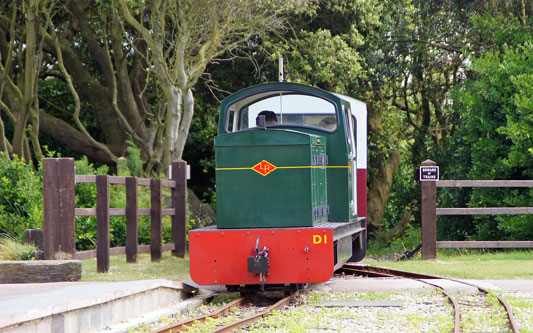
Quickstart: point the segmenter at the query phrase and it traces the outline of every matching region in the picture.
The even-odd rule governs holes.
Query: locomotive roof
[[[296,92],[300,92],[304,93],[313,94],[329,98],[334,100],[339,99],[344,99],[344,96],[335,94],[317,87],[310,86],[305,84],[289,82],[269,82],[248,87],[238,91],[227,97],[222,101],[223,106],[229,103],[228,102],[240,99],[246,96],[257,94],[263,92],[274,91],[282,89],[285,90],[292,90]]]

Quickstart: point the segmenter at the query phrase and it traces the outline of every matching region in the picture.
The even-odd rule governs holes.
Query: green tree
[[[212,0],[194,1],[155,1],[141,7],[131,6],[124,0],[119,0],[120,7],[127,23],[137,32],[144,44],[142,48],[136,48],[135,52],[142,52],[157,81],[159,87],[163,92],[161,121],[156,138],[150,163],[155,160],[165,166],[175,159],[181,158],[194,114],[194,98],[192,90],[210,62],[219,56],[243,46],[253,35],[282,29],[287,19],[287,15],[306,2],[305,0],[289,1],[216,1]],[[134,15],[135,11],[139,14],[137,19]]]
[[[461,153],[467,156],[466,164],[470,166],[468,177],[472,179],[531,179],[533,175],[533,105],[531,98],[533,91],[533,21],[523,25],[521,18],[499,15],[486,15],[475,18],[476,32],[481,39],[490,36],[491,43],[485,47],[485,52],[472,59],[470,79],[457,89],[454,106],[461,115],[462,128],[458,134]],[[531,239],[533,233],[531,226],[533,219],[530,214],[520,216],[476,217],[473,223],[479,234],[470,236],[479,239]],[[474,189],[469,199],[468,205],[475,207],[520,206],[525,207],[533,205],[533,191],[529,189]]]
[[[76,153],[83,154],[100,163],[115,164],[118,158],[126,153],[127,141],[131,141],[141,149],[147,172],[165,170],[170,161],[181,157],[194,113],[193,88],[209,63],[222,55],[228,55],[245,45],[251,37],[269,31],[282,30],[291,13],[309,0],[280,1],[238,0],[214,1],[152,1],[139,3],[122,1],[113,2],[65,0],[55,1],[20,0],[0,5],[0,67],[2,78],[0,85],[0,106],[9,117],[3,117],[9,124],[0,123],[0,131],[7,127],[13,128],[13,138],[6,140],[6,130],[0,138],[0,149],[29,157],[27,132],[34,147],[35,157],[41,158],[38,136],[39,132],[51,137]],[[37,95],[38,83],[57,88],[44,97],[40,114]],[[65,105],[65,94],[71,95],[70,103]]]
[[[34,156],[39,160],[43,156],[38,138],[39,130],[39,101],[37,97],[37,86],[40,68],[43,60],[43,42],[42,37],[39,33],[39,29],[44,29],[42,22],[45,16],[52,8],[51,2],[46,0],[16,0],[18,1],[3,2],[0,6],[0,111],[7,116],[0,120],[0,151],[16,154],[29,162]],[[8,121],[12,132],[12,138],[6,137],[6,127],[3,121]],[[33,156],[31,152],[30,143],[33,148]]]
[[[43,207],[42,198],[42,177],[40,173],[35,171],[32,166],[27,164],[16,156],[10,159],[6,152],[0,152],[0,234],[7,234],[19,241],[24,241],[26,229],[42,228],[42,211]]]
[[[313,84],[329,90],[350,95],[366,101],[369,112],[369,167],[368,220],[370,231],[380,231],[395,175],[403,162],[401,177],[409,177],[400,181],[410,189],[395,201],[393,209],[404,213],[394,216],[406,226],[413,216],[417,193],[416,189],[415,170],[421,161],[429,157],[432,150],[445,144],[445,138],[452,132],[449,92],[452,87],[463,79],[461,72],[464,67],[466,56],[462,50],[466,43],[465,31],[469,28],[468,11],[455,1],[380,1],[336,0],[321,3],[311,11],[305,13],[283,37],[266,40],[265,45],[272,48],[271,54],[284,54],[288,59],[289,79]]]

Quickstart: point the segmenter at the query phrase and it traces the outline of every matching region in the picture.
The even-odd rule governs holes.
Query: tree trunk
[[[121,152],[117,155],[121,155],[125,151],[126,143],[128,137],[121,127],[111,103],[111,98],[108,87],[103,86],[84,64],[80,58],[73,49],[69,46],[70,40],[60,39],[61,52],[63,56],[63,62],[76,87],[83,96],[85,96],[93,107],[94,115],[105,138],[98,141],[105,142],[108,146],[115,147],[122,146]],[[45,51],[57,57],[53,41],[47,38],[44,45]],[[66,142],[61,143],[68,144]]]
[[[370,185],[367,199],[368,213],[367,211],[368,219],[368,223],[369,232],[373,233],[380,232],[385,208],[390,192],[393,176],[400,164],[401,158],[399,151],[393,151],[390,155],[390,157],[388,161],[383,158],[381,165],[378,170],[375,181]]]
[[[21,101],[17,108],[16,118],[16,122],[14,125],[14,132],[12,142],[13,149],[13,153],[22,158],[24,158],[24,151],[23,146],[25,131],[27,116],[27,112],[25,108],[24,101]]]
[[[38,15],[39,4],[37,0],[31,0],[27,2],[26,11],[26,27],[25,52],[24,74],[22,96],[17,109],[16,123],[14,127],[13,143],[13,152],[19,156],[26,159],[30,157],[26,155],[24,147],[26,139],[26,129],[31,109],[34,106],[36,81],[38,73],[36,66],[37,44],[37,33],[39,20]]]
[[[166,112],[165,129],[164,138],[162,145],[159,149],[163,149],[161,162],[164,167],[170,164],[173,158],[175,146],[175,143],[180,134],[179,131],[179,126],[182,116],[182,109],[183,91],[179,88],[175,86],[169,86],[165,91],[165,99],[167,111]]]
[[[194,99],[192,89],[188,88],[183,98],[183,116],[180,124],[179,135],[178,135],[172,155],[172,160],[181,159],[184,149],[187,138],[194,113]]]
[[[5,128],[4,123],[0,117],[0,151],[2,152],[6,152],[8,153],[7,157],[12,152],[9,145],[9,142],[5,136]]]
[[[397,238],[405,232],[409,226],[409,223],[413,214],[414,207],[418,204],[418,200],[413,199],[407,207],[407,209],[402,218],[393,228],[385,233],[380,233],[376,235],[376,240],[381,243],[384,242],[388,242],[393,240]]]
[[[83,154],[95,161],[106,164],[114,164],[114,162],[110,157],[110,156],[100,149],[91,144],[85,135],[64,121],[54,117],[45,113],[40,113],[40,129],[44,134],[52,137],[65,145],[75,153]],[[113,147],[108,146],[111,151],[116,155],[118,155],[122,148],[121,146]]]

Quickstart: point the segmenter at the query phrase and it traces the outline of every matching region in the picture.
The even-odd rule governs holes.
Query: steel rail
[[[444,278],[446,279],[455,282],[460,283],[476,288],[487,295],[492,295],[496,297],[500,303],[505,309],[507,313],[508,318],[510,327],[513,332],[518,333],[520,332],[520,330],[514,316],[514,314],[511,307],[508,303],[508,302],[504,300],[504,298],[497,294],[489,291],[489,290],[474,284],[454,279]]]
[[[350,268],[350,270],[359,270],[366,274],[389,274],[396,277],[403,277],[419,281],[425,283],[434,285],[420,279],[442,279],[466,285],[476,288],[487,295],[494,295],[505,309],[506,310],[510,328],[513,332],[518,333],[520,332],[518,325],[515,320],[513,311],[509,304],[500,296],[484,288],[474,284],[456,279],[437,276],[416,273],[380,267],[362,265],[346,264],[344,267]],[[436,286],[443,290],[444,290],[441,286]]]
[[[233,307],[241,305],[246,298],[242,297],[235,300],[220,308],[216,311],[210,314],[183,321],[175,325],[170,325],[166,327],[154,331],[152,332],[159,333],[174,333],[179,331],[185,328],[185,326],[191,325],[195,322],[202,322],[206,320],[206,318],[219,318],[221,315],[225,314]]]
[[[447,293],[445,289],[442,287],[420,279],[420,278],[411,277],[408,279],[412,279],[419,282],[427,284],[440,289],[442,293],[446,296],[451,303],[454,311],[454,333],[458,333],[461,332],[460,323],[460,319],[461,315],[458,304],[454,297]],[[361,275],[365,274],[369,276],[376,277],[405,277],[398,275],[382,272],[379,268],[375,271],[365,268],[370,266],[365,266],[362,270],[360,265],[357,267],[349,265],[344,265],[339,271],[352,274],[355,273]]]
[[[274,310],[278,309],[287,304],[300,293],[296,291],[289,295],[279,301],[265,310],[257,314],[224,326],[216,329],[211,332],[213,333],[230,332],[235,329],[242,327],[247,326],[257,321],[270,314]]]

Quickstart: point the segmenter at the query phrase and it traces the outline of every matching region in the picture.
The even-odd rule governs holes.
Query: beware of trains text
[[[420,181],[438,181],[439,179],[439,167],[437,166],[421,166],[419,170]]]

